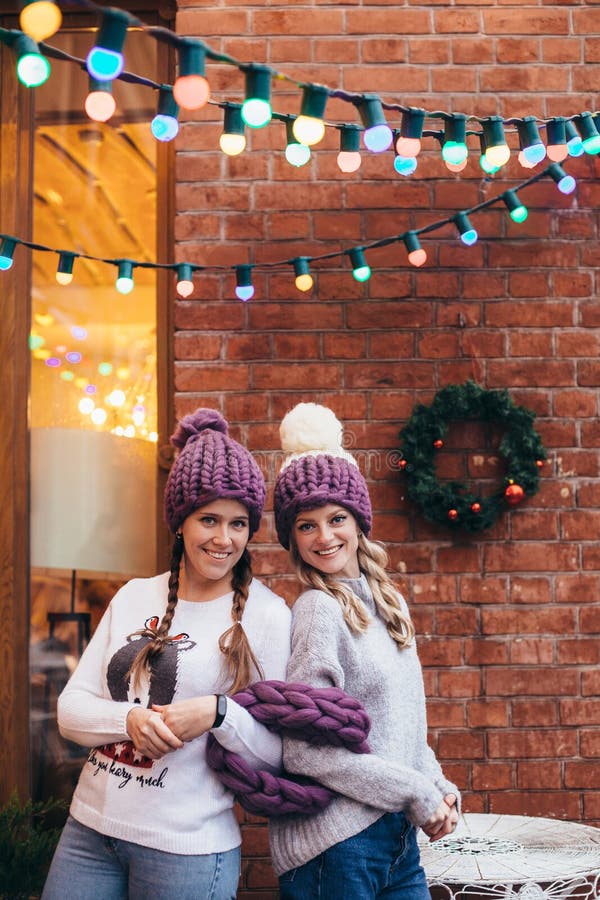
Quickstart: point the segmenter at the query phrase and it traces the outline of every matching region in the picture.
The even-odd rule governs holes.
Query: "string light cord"
[[[367,97],[376,97],[382,109],[408,116],[417,113],[428,119],[450,122],[460,116],[469,122],[475,122],[482,126],[491,118],[472,114],[454,113],[442,110],[431,111],[384,100],[376,94],[352,92],[318,83],[298,80],[265,64],[264,69],[272,80],[288,83],[297,89],[305,90],[315,89],[325,92],[327,98],[339,99],[359,109]],[[177,34],[166,27],[150,25],[128,12],[120,11],[127,20],[129,27],[144,31],[158,41],[168,44],[176,49],[184,47],[190,40],[202,50],[210,61],[236,67],[242,73],[247,71],[253,64],[242,61],[228,54],[215,50],[198,38],[191,39]],[[532,120],[539,127],[543,129],[558,118],[571,122],[586,114],[582,112],[566,116],[542,118],[532,116],[520,117],[497,118],[503,126],[513,131],[526,120]],[[85,61],[42,41],[37,43],[42,54],[54,59],[71,62],[85,69]],[[130,72],[121,72],[116,78],[125,82],[138,84],[158,90],[161,86],[152,80]],[[24,33],[17,30],[0,28],[0,41],[9,46],[13,45],[17,37]],[[91,0],[75,0],[76,4],[101,15],[106,12],[106,8],[98,5]],[[354,123],[338,122],[322,119],[325,127],[337,129]],[[482,129],[465,131],[467,135],[482,135]],[[438,137],[440,131],[423,131],[423,135]],[[598,111],[586,112],[591,119],[600,115]],[[222,106],[222,102],[212,101],[214,106]]]
[[[410,252],[419,250],[418,238],[435,232],[451,224],[455,224],[461,233],[461,239],[468,244],[477,241],[476,231],[474,240],[465,240],[465,236],[470,233],[469,217],[477,214],[481,211],[504,202],[515,222],[523,221],[527,213],[526,208],[519,203],[517,194],[547,177],[551,177],[559,186],[568,184],[570,193],[575,187],[574,179],[557,164],[552,164],[542,171],[531,176],[517,185],[477,204],[425,225],[370,242],[317,255],[286,258],[264,263],[247,263],[236,265],[223,265],[213,264],[205,266],[187,262],[165,263],[119,258],[109,258],[56,248],[7,234],[0,234],[0,270],[10,268],[15,247],[20,245],[33,251],[55,253],[62,262],[66,257],[71,263],[70,272],[74,259],[85,259],[114,266],[131,281],[133,287],[133,272],[137,269],[170,270],[178,275],[180,281],[192,286],[183,296],[188,296],[193,292],[192,274],[203,272],[233,272],[239,274],[242,269],[246,280],[250,286],[252,272],[282,270],[292,267],[296,270],[299,260],[303,261],[303,274],[308,275],[308,266],[337,259],[351,259],[367,252],[395,244],[404,243]],[[516,200],[517,209],[525,210],[525,216],[518,218],[513,215]],[[423,262],[413,262],[415,266]]]

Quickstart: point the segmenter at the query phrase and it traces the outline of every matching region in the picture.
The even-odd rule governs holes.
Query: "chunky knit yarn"
[[[370,720],[361,703],[337,687],[315,688],[303,683],[291,683],[275,680],[258,682],[235,694],[233,699],[270,730],[288,736],[294,736],[314,745],[326,745],[342,747],[355,753],[369,753],[367,738],[370,728]],[[207,763],[224,785],[233,792],[240,805],[250,812],[268,817],[295,814],[311,815],[326,807],[334,797],[335,793],[307,777],[293,776],[284,772],[277,775],[265,770],[255,770],[240,755],[227,750],[210,734],[207,743]]]
[[[296,406],[283,419],[280,428],[283,449],[289,454],[277,478],[274,493],[274,509],[278,540],[288,550],[290,533],[294,521],[299,512],[324,506],[330,503],[337,503],[348,509],[355,517],[361,530],[367,537],[370,532],[372,521],[371,505],[367,485],[354,459],[342,446],[342,426],[330,409],[313,403],[303,403]]]
[[[165,490],[165,519],[171,531],[175,533],[190,514],[200,507],[217,499],[234,499],[242,503],[248,510],[250,537],[258,529],[265,498],[265,485],[263,475],[249,451],[234,440],[228,434],[228,424],[217,410],[201,408],[182,419],[170,440],[179,451],[170,471]]]

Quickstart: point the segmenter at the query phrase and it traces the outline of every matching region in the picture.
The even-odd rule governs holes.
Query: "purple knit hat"
[[[249,515],[249,527],[250,537],[258,529],[265,498],[265,482],[259,467],[248,450],[228,436],[228,424],[217,410],[201,408],[182,419],[171,438],[171,442],[179,451],[171,468],[165,490],[165,519],[172,533],[176,533],[186,518],[199,507],[220,498],[237,500],[247,508]]]
[[[279,542],[288,550],[292,525],[299,512],[324,506],[330,503],[337,503],[349,510],[356,519],[362,532],[368,537],[372,522],[371,505],[367,486],[355,460],[342,446],[342,425],[331,410],[315,403],[301,403],[288,412],[280,426],[282,448],[289,454],[277,478],[274,493],[274,513]]]

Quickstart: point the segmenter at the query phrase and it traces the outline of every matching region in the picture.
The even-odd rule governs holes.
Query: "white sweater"
[[[135,693],[125,676],[144,638],[129,638],[155,616],[159,623],[166,607],[169,573],[146,579],[134,579],[122,587],[113,599],[58,702],[58,722],[62,736],[92,749],[84,766],[70,808],[75,820],[106,835],[177,854],[205,854],[230,850],[240,844],[240,833],[233,809],[233,798],[205,763],[206,734],[184,744],[182,748],[154,761],[139,754],[129,739],[125,725],[128,712],[137,702],[143,705],[160,704],[224,691],[218,638],[231,624],[231,593],[208,602],[178,601],[169,634],[181,637],[168,645],[158,660],[143,691]],[[266,679],[283,679],[290,651],[290,612],[283,600],[254,578],[243,615],[243,626]],[[224,723],[212,732],[224,747],[242,755],[254,767],[278,769],[281,763],[281,739],[260,724],[244,709],[229,698]]]
[[[371,718],[371,729],[368,739],[371,751],[368,755],[355,754],[344,748],[313,745],[298,739],[284,737],[284,765],[288,772],[310,776],[338,793],[329,806],[313,816],[283,816],[270,819],[270,838],[274,869],[277,875],[304,864],[335,844],[360,832],[387,812],[403,811],[417,827],[427,821],[447,792],[459,795],[458,788],[445,778],[432,750],[428,747],[424,688],[421,669],[414,643],[401,650],[390,636],[376,609],[365,575],[347,582],[364,604],[371,618],[368,628],[363,634],[353,634],[345,623],[339,603],[327,593],[311,589],[300,596],[293,607],[292,654],[287,672],[287,680],[306,682],[319,687],[336,686],[360,700]],[[408,615],[405,602],[400,596],[403,612]]]

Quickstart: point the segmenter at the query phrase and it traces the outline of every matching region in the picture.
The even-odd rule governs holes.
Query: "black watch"
[[[221,725],[225,718],[227,710],[227,699],[226,695],[222,694],[217,694],[216,696],[217,700],[216,713],[215,719],[213,723],[212,728],[217,728]]]

